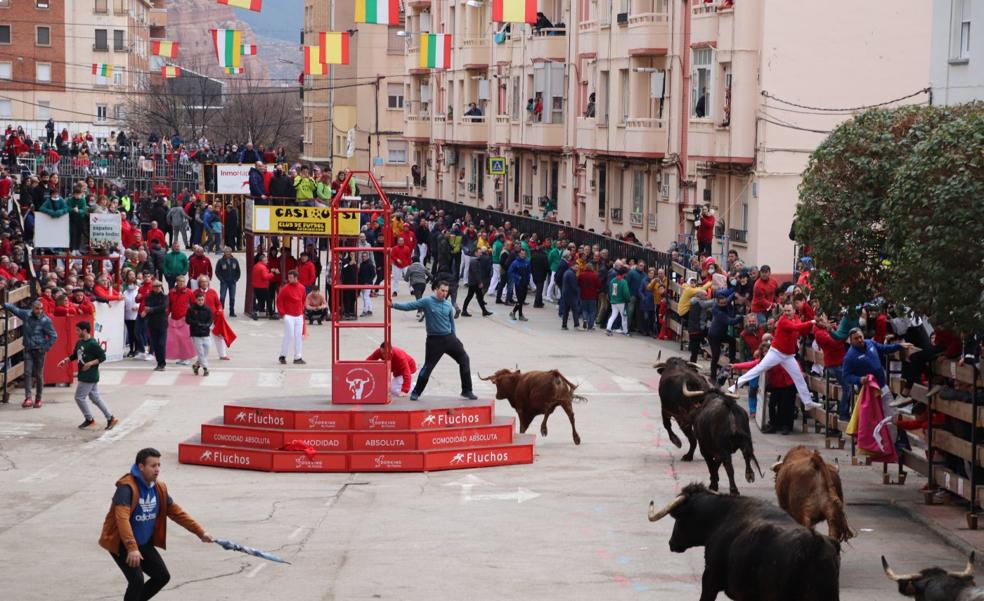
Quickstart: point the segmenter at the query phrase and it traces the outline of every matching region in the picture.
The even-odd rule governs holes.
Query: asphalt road
[[[360,600],[511,599],[572,600],[698,599],[704,552],[670,553],[667,543],[673,520],[652,524],[645,518],[650,499],[666,503],[683,484],[708,478],[703,462],[682,463],[661,426],[652,364],[660,347],[666,357],[674,346],[641,339],[561,330],[552,308],[528,311],[529,323],[510,323],[502,306],[494,317],[461,319],[457,325],[475,371],[490,372],[500,367],[555,368],[584,384],[588,402],[574,405],[583,444],[574,446],[566,418],[559,412],[551,419],[549,437],[538,439],[534,465],[424,474],[271,474],[182,465],[176,462],[177,442],[197,432],[200,424],[219,415],[224,402],[259,397],[276,398],[325,390],[329,356],[328,327],[313,328],[305,342],[307,367],[277,365],[280,322],[234,320],[240,339],[232,349],[233,361],[215,364],[209,385],[180,366],[147,380],[152,363],[129,361],[106,366],[103,394],[123,423],[111,433],[77,431],[80,415],[67,388],[49,389],[43,410],[23,410],[14,402],[0,409],[0,598],[12,601],[121,599],[125,581],[108,555],[96,543],[116,479],[127,471],[137,449],[152,445],[164,451],[163,475],[174,497],[215,535],[279,553],[294,565],[273,564],[205,545],[172,523],[165,557],[173,579],[158,599],[223,600]],[[916,478],[904,489],[880,486],[880,470],[843,467],[850,524],[860,535],[846,546],[842,559],[841,600],[877,601],[901,598],[881,572],[878,555],[887,554],[900,572],[938,564],[958,569],[964,558],[887,501],[893,498],[918,499]],[[823,445],[816,435],[762,436],[756,432],[756,450],[764,469],[792,443]],[[424,331],[411,314],[395,313],[394,341],[422,361]],[[457,393],[457,365],[445,358],[436,371],[427,392]],[[367,354],[379,342],[376,333],[357,330],[346,341],[353,357]],[[774,501],[770,473],[764,481],[738,484],[743,494]],[[498,402],[498,415],[513,415],[507,403]]]

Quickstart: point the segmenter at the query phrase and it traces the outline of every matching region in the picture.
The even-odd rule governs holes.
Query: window
[[[596,188],[598,191],[598,217],[604,219],[606,215],[607,193],[607,170],[605,164],[601,164],[596,167],[595,184]]]
[[[511,80],[511,119],[517,122],[520,118],[520,111],[525,108],[521,99],[521,95],[520,76],[514,76]]]
[[[47,120],[50,116],[50,101],[38,100],[36,109],[37,115],[37,119],[42,120]]]
[[[563,106],[565,93],[564,76],[564,63],[545,63],[541,62],[534,65],[534,79],[533,84],[534,98],[539,97],[543,103],[543,110],[540,121],[544,123],[563,123]]]
[[[113,82],[114,86],[121,87],[124,85],[123,74],[122,72],[114,68],[113,78]]]
[[[405,38],[397,35],[403,28],[400,26],[390,26],[388,29],[387,44],[387,51],[390,53],[402,54],[406,48]]]
[[[597,118],[597,124],[607,126],[609,115],[609,71],[599,71],[596,114]]]
[[[12,117],[12,101],[8,100],[0,99],[0,118],[8,119]]]
[[[420,84],[420,116],[429,116],[430,112],[431,94],[431,89],[429,84]]]
[[[619,169],[614,169],[612,177],[612,192],[611,196],[613,200],[612,205],[613,210],[617,209],[620,215],[621,212],[623,207],[623,198],[624,172]],[[619,222],[621,220],[619,215]]]
[[[95,0],[94,7],[94,13],[108,13],[108,0]]]
[[[645,203],[646,172],[641,170],[634,170],[633,175],[632,204],[632,213],[641,215],[644,211]]]
[[[11,44],[11,25],[0,25],[0,44]]]
[[[952,9],[953,21],[953,36],[951,44],[951,59],[959,61],[967,61],[970,57],[971,13],[972,0],[954,0]]]
[[[650,112],[649,117],[661,119],[663,118],[664,107],[666,104],[665,90],[666,92],[666,71],[662,70],[657,70],[650,74],[650,88],[649,92],[650,98]]]
[[[125,51],[125,43],[124,30],[113,30],[114,39],[114,51]]]
[[[36,45],[41,46],[50,46],[51,42],[50,27],[46,26],[36,26]]]
[[[119,15],[124,14],[128,12],[127,0],[114,0],[114,13]]]
[[[0,80],[8,80],[12,79],[12,63],[8,61],[0,62]]]
[[[396,83],[387,83],[387,95],[388,99],[387,106],[388,109],[397,109],[402,110],[404,105],[404,88],[402,84]]]
[[[106,121],[108,112],[107,111],[108,107],[104,104],[96,104],[96,121],[101,123]]]
[[[0,8],[9,8],[10,6],[10,0],[0,0]]]
[[[711,65],[713,64],[713,50],[709,48],[692,49],[693,64],[691,86],[691,118],[710,118],[712,93]]]
[[[408,142],[404,140],[389,139],[387,142],[388,158],[388,162],[391,164],[406,164],[408,161]]]
[[[122,104],[117,104],[112,108],[114,108],[113,115],[114,120],[118,121],[122,121],[126,119],[126,105]]]
[[[108,31],[105,29],[95,29],[95,42],[93,48],[95,50],[108,51]]]
[[[50,4],[49,0],[35,0],[36,9],[37,8],[42,9],[46,9],[50,8]]]
[[[41,82],[51,82],[51,63],[36,63],[36,81]]]
[[[629,75],[628,69],[619,69],[619,89],[621,104],[620,119],[619,123],[623,125],[627,122],[630,114],[630,102],[631,96],[630,92]]]

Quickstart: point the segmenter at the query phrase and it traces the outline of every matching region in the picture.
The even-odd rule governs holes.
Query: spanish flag
[[[181,69],[176,66],[164,66],[161,71],[164,78],[174,78],[179,77],[181,73]]]
[[[113,71],[113,66],[106,64],[92,64],[92,74],[95,75],[107,78],[112,77]]]
[[[420,44],[420,67],[424,68],[449,69],[451,62],[451,44],[452,38],[451,34],[434,34],[422,33]]]
[[[152,42],[152,55],[157,56],[161,56],[171,58],[177,58],[179,51],[179,43],[171,41],[159,40]]]
[[[499,23],[536,23],[537,17],[537,0],[492,0],[492,21]]]
[[[218,4],[225,5],[232,7],[241,8],[251,10],[256,12],[260,12],[262,8],[262,0],[217,0]]]
[[[355,0],[355,23],[398,25],[400,12],[399,7],[399,0]]]
[[[321,54],[321,46],[304,46],[304,75],[323,75],[327,74],[327,65],[321,62],[320,58]]]
[[[320,47],[320,57],[319,59],[322,64],[349,64],[349,37],[351,35],[347,32],[320,32],[319,49]]]

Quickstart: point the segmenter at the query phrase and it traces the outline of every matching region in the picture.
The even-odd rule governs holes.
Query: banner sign
[[[35,228],[34,247],[39,248],[64,249],[70,247],[69,224],[69,217],[66,215],[55,218],[40,212],[34,212]]]
[[[216,164],[217,182],[217,194],[249,194],[249,172],[253,165],[251,164],[242,165],[238,164]]]
[[[122,361],[124,355],[125,343],[124,300],[107,303],[95,303],[96,309],[93,331],[94,337],[106,353],[106,362]]]
[[[252,215],[252,231],[257,234],[312,235],[329,235],[331,231],[331,225],[330,221],[331,209],[323,207],[299,207],[265,206],[254,205]],[[341,213],[339,217],[339,234],[345,236],[359,236],[361,221],[359,213]]]
[[[95,243],[108,243],[112,245],[119,245],[121,242],[121,218],[119,214],[105,213],[94,213],[90,215],[90,242]]]

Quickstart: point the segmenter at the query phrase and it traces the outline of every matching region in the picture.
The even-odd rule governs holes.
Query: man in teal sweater
[[[461,342],[456,336],[454,321],[454,308],[448,299],[449,291],[449,282],[439,281],[434,289],[434,295],[405,303],[393,303],[392,308],[401,311],[420,310],[424,313],[427,336],[425,350],[425,362],[418,374],[415,386],[410,395],[412,401],[418,400],[424,389],[434,368],[445,353],[458,363],[461,382],[461,397],[470,400],[476,400],[477,396],[473,393],[470,371],[470,360]]]
[[[624,266],[618,264],[615,269],[615,278],[611,280],[608,286],[609,299],[611,304],[611,315],[607,324],[606,333],[608,336],[612,336],[612,328],[617,318],[620,318],[622,334],[628,336],[628,322],[626,312],[626,307],[631,297],[629,287],[625,277],[628,271]]]
[[[561,251],[558,247],[556,242],[552,242],[550,250],[547,256],[549,264],[550,274],[546,290],[544,294],[545,299],[551,302],[556,302],[560,296],[560,292],[559,287],[555,281],[555,277],[559,266],[562,260],[562,256]]]

